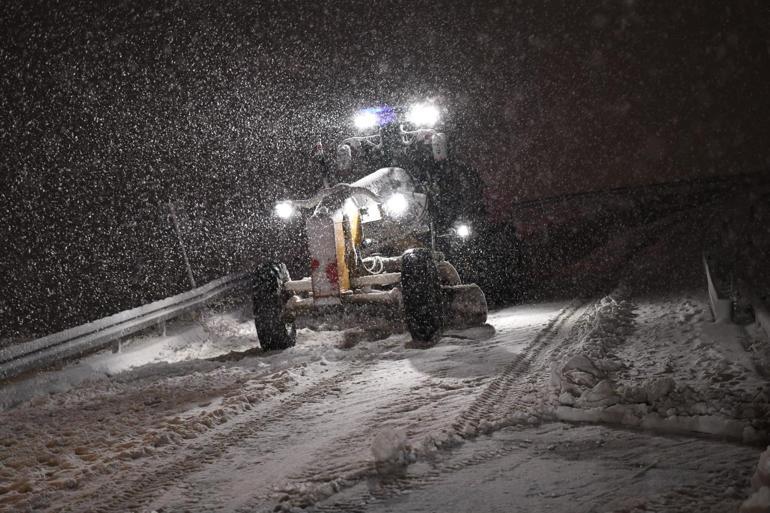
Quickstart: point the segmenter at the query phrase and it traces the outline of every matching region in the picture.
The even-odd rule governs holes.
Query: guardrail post
[[[711,309],[715,322],[731,322],[732,318],[732,301],[728,298],[722,297],[714,283],[712,272],[710,268],[709,261],[705,253],[703,256],[703,262],[707,279],[709,299]]]
[[[197,287],[191,268],[182,236],[180,230],[175,208],[172,202],[168,202],[170,210],[171,216],[182,254],[189,280],[192,288],[194,289]]]

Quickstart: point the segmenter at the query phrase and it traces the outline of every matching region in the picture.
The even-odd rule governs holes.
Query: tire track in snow
[[[107,496],[101,496],[94,500],[88,498],[81,500],[75,499],[67,504],[63,511],[125,512],[130,511],[141,511],[146,504],[192,473],[202,469],[222,456],[230,449],[246,440],[252,439],[260,436],[267,426],[282,420],[304,406],[323,400],[326,396],[338,393],[340,385],[358,375],[370,362],[355,362],[335,375],[321,380],[311,385],[306,389],[294,393],[270,410],[245,412],[228,425],[206,437],[196,440],[197,444],[170,462],[145,471],[138,478],[112,483],[113,491]]]
[[[522,450],[522,445],[518,443],[506,443],[502,445],[498,444],[496,448],[477,451],[468,456],[458,459],[450,453],[445,453],[445,456],[433,461],[429,467],[414,474],[405,473],[401,475],[377,475],[377,482],[371,482],[365,491],[352,497],[316,505],[316,510],[325,513],[345,513],[350,512],[364,513],[370,505],[375,504],[415,491],[430,487],[443,478],[460,470],[479,465],[504,457],[511,453]]]
[[[510,412],[513,407],[517,406],[517,397],[511,397],[511,392],[518,379],[522,377],[542,352],[551,346],[560,335],[563,337],[562,328],[580,312],[581,316],[585,311],[587,302],[582,300],[574,300],[561,310],[532,340],[523,351],[514,355],[513,359],[504,369],[500,375],[492,381],[474,402],[459,417],[457,421],[453,424],[453,428],[458,435],[465,438],[475,436],[481,431],[491,429],[490,420],[499,420]]]
[[[416,390],[432,389],[435,380],[428,378],[416,383],[407,382],[407,395],[396,393],[390,388],[383,394],[381,385],[383,378],[394,374],[393,363],[402,363],[407,358],[400,358],[398,362],[372,359],[365,376],[359,368],[356,379],[339,385],[339,394],[332,411],[327,410],[328,404],[319,403],[317,411],[302,410],[304,417],[295,412],[282,418],[270,427],[273,432],[292,434],[288,439],[274,434],[259,439],[259,444],[255,445],[253,440],[237,446],[239,451],[259,453],[266,446],[272,447],[270,452],[279,456],[287,451],[309,451],[304,458],[306,464],[282,478],[278,469],[273,468],[272,478],[279,477],[279,482],[255,492],[240,493],[237,499],[227,504],[217,501],[212,503],[210,495],[212,491],[186,482],[177,484],[183,489],[183,497],[172,497],[168,505],[172,510],[199,512],[218,510],[227,511],[271,511],[276,503],[288,500],[295,504],[307,504],[337,491],[333,487],[342,480],[357,480],[373,472],[373,463],[369,457],[370,445],[375,432],[381,428],[382,424],[405,412],[418,410],[424,405],[433,403],[432,398],[412,395]],[[328,417],[339,415],[347,415],[347,421],[341,432],[329,432],[321,426],[334,426],[334,419]],[[304,423],[304,433],[296,432],[297,423]],[[268,470],[272,467],[262,460],[259,465]]]
[[[351,501],[340,504],[335,502],[329,511],[358,511],[362,501],[373,499],[383,493],[388,496],[397,495],[408,483],[402,479],[391,476],[382,476],[374,461],[365,461],[342,467],[334,466],[329,462],[308,468],[295,477],[305,480],[305,493],[293,494],[288,489],[284,498],[286,507],[299,504],[303,506],[325,498],[343,489],[354,487],[364,479],[377,483],[379,492],[368,491]],[[464,413],[461,419],[467,422],[474,422],[474,415],[481,419],[497,406],[511,407],[503,399],[509,396],[515,381],[544,350],[552,346],[552,342],[562,334],[562,328],[575,316],[584,312],[584,302],[575,300],[558,312],[548,323],[504,369],[487,387]],[[347,446],[358,444],[363,440],[370,442],[381,424],[406,411],[416,411],[436,402],[436,388],[455,397],[476,386],[468,386],[448,391],[440,380],[430,379],[423,385],[412,388],[428,392],[415,396],[402,397],[381,407],[378,415],[368,421],[363,432],[355,432],[334,442],[334,446]],[[430,412],[420,412],[420,418],[412,419],[408,426],[407,438],[412,444],[412,449],[421,450],[420,446],[437,426],[424,427],[439,418],[429,417]],[[484,462],[501,456],[518,448],[511,447],[490,452],[483,452],[458,463],[462,467]],[[457,429],[457,422],[453,425],[442,422],[448,430]],[[449,470],[443,468],[432,471],[436,476]],[[438,376],[443,378],[446,373],[439,370]]]
[[[300,489],[305,485],[312,494],[314,487],[332,486],[331,493],[336,492],[335,482],[339,479],[350,480],[344,487],[378,475],[369,453],[372,436],[384,422],[396,417],[402,419],[401,428],[406,427],[410,441],[430,434],[430,429],[420,422],[420,416],[430,424],[440,424],[451,432],[451,419],[426,408],[437,401],[455,401],[458,410],[471,402],[481,386],[493,379],[494,374],[483,380],[471,379],[455,390],[446,390],[447,371],[438,367],[430,378],[412,383],[411,388],[400,393],[394,390],[372,396],[379,401],[359,413],[351,428],[328,438],[332,447],[344,449],[340,454],[331,453],[312,441],[307,435],[286,441],[279,435],[299,422],[306,422],[309,414],[321,423],[326,415],[324,403],[328,396],[335,395],[342,401],[335,401],[335,410],[344,412],[367,398],[343,390],[348,386],[355,387],[365,369],[392,360],[379,358],[345,361],[337,374],[310,385],[284,399],[282,404],[242,413],[210,434],[180,449],[185,453],[170,456],[139,476],[135,468],[126,481],[118,481],[110,487],[116,491],[107,496],[76,497],[64,510],[117,511],[141,511],[161,504],[165,510],[209,511],[230,509],[260,511],[286,492],[257,481],[254,491],[243,491],[236,502],[218,499],[216,494],[223,491],[190,485],[199,479],[192,476],[227,470],[232,453],[261,451],[261,447],[271,447],[272,459],[304,447],[313,451],[313,463],[286,476],[289,486],[296,484]],[[559,312],[543,331],[547,333],[575,312],[568,307]],[[372,372],[366,372],[364,382],[376,392],[381,386]],[[544,335],[541,331],[526,347],[532,348],[535,341],[543,343]],[[302,492],[290,491],[292,498],[301,499]],[[555,333],[545,338],[545,343],[556,337]],[[284,478],[271,476],[274,483]],[[356,451],[365,456],[350,457]],[[409,360],[402,356],[396,360]]]
[[[425,407],[435,403],[435,389],[443,389],[440,382],[433,378],[424,379],[420,382],[410,386],[406,395],[395,394],[395,399],[388,395],[388,400],[383,405],[373,405],[374,415],[362,415],[362,423],[351,430],[334,437],[309,459],[314,462],[288,476],[286,484],[272,494],[276,503],[305,505],[314,503],[378,473],[370,454],[372,440],[385,424],[394,419],[400,419],[406,430],[408,439],[412,441],[417,434],[413,429],[419,428],[426,415],[420,411]],[[261,507],[265,506],[264,502],[256,498],[239,507],[238,511],[262,511]],[[265,511],[274,509],[272,505]],[[356,390],[351,393],[356,396]]]
[[[518,403],[515,391],[517,382],[547,349],[556,349],[553,343],[561,337],[556,347],[567,342],[564,327],[571,328],[570,321],[583,315],[590,302],[576,299],[558,312],[548,323],[526,346],[521,352],[514,355],[513,359],[460,416],[452,426],[456,433],[467,438],[478,433],[478,424],[494,413],[505,414]],[[406,490],[411,490],[429,486],[442,475],[502,457],[513,451],[520,450],[520,445],[510,445],[493,450],[481,451],[459,461],[438,462],[430,469],[418,476],[381,476],[371,464],[367,477],[377,483],[370,489],[350,500],[320,506],[318,511],[331,512],[365,511],[367,502],[382,500],[402,494]]]
[[[558,501],[550,505],[549,511],[596,511],[596,504],[605,504],[603,511],[623,512],[634,511],[672,511],[687,513],[734,511],[757,455],[750,449],[730,443],[675,437],[595,426],[577,427],[554,423],[533,428],[512,428],[501,430],[502,436],[480,437],[419,467],[411,466],[401,475],[380,476],[317,505],[313,511],[329,513],[380,511],[437,511],[446,509],[446,504],[431,504],[433,509],[426,508],[426,497],[437,497],[449,487],[470,484],[477,478],[482,489],[504,470],[512,501],[517,496],[524,500],[517,506],[523,511],[541,511],[543,503],[533,504],[539,495]],[[484,506],[483,491],[469,489],[468,493],[476,496]],[[499,497],[496,503],[495,511],[503,511]],[[573,474],[581,468],[586,472],[578,477]]]

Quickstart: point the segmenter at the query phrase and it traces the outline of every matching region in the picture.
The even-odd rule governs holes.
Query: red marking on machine
[[[326,276],[329,282],[336,285],[339,281],[339,278],[337,264],[336,262],[331,262],[326,266],[325,273],[326,271]]]
[[[315,258],[314,257],[311,261],[311,270],[313,271],[317,270],[320,266],[320,261]]]

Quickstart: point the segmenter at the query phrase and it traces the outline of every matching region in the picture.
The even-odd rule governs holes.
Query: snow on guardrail
[[[104,347],[114,341],[163,321],[179,316],[230,290],[247,285],[249,278],[247,273],[239,273],[229,275],[192,290],[161,300],[138,307],[37,339],[0,349],[0,379],[7,379],[27,371],[49,365],[58,361]]]

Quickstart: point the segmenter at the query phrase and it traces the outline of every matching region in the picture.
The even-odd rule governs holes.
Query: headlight
[[[408,201],[406,197],[401,193],[394,193],[387,199],[383,205],[384,210],[392,217],[398,217],[405,213],[408,207]]]
[[[470,225],[463,223],[456,225],[455,230],[457,236],[463,239],[468,238],[471,234],[471,229]]]
[[[378,125],[379,121],[376,113],[370,110],[362,110],[355,115],[354,120],[355,127],[359,130],[367,130],[373,128]]]
[[[274,208],[275,214],[282,219],[289,219],[295,213],[295,209],[291,202],[287,201],[283,201],[276,204]]]
[[[439,110],[435,105],[429,104],[416,104],[411,106],[407,114],[407,121],[418,127],[432,127],[439,121]]]
[[[353,120],[355,127],[360,131],[367,131],[379,126],[386,125],[395,121],[396,119],[396,115],[393,108],[383,104],[382,106],[368,107],[361,110],[356,113]]]

